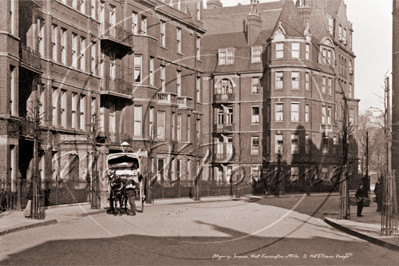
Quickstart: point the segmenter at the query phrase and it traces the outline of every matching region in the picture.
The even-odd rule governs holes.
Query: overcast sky
[[[361,100],[359,106],[360,112],[363,112],[371,107],[377,107],[383,110],[383,94],[384,78],[386,74],[391,75],[392,69],[391,67],[392,63],[391,57],[392,53],[392,0],[345,0],[347,7],[347,13],[348,19],[352,22],[354,31],[353,36],[353,50],[356,56],[355,63],[355,97]],[[223,6],[233,6],[239,3],[246,5],[250,3],[250,0],[222,0]],[[260,0],[260,2],[270,2],[270,0]]]

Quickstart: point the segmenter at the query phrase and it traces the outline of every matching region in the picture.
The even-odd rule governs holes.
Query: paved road
[[[1,250],[0,257],[2,265],[7,264],[19,265],[24,264],[67,264],[71,265],[92,264],[120,265],[124,264],[171,265],[258,265],[262,264],[295,265],[366,265],[395,265],[399,254],[340,232],[327,225],[321,220],[294,210],[305,210],[311,214],[322,199],[315,197],[310,198],[302,197],[277,199],[265,199],[255,202],[234,201],[160,206],[153,206],[146,208],[144,213],[139,213],[135,216],[113,216],[105,214],[99,214],[70,222],[52,225],[9,234],[1,237],[0,246]],[[289,208],[270,206],[270,202],[276,202]]]

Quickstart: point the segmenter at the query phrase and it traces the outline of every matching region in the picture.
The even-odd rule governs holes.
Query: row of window
[[[231,125],[234,123],[233,116],[233,107],[225,107],[222,109],[217,109],[215,113],[216,113],[216,121],[218,125]],[[321,108],[321,124],[326,125],[332,125],[332,107],[323,105]],[[300,122],[300,102],[291,102],[291,122]],[[284,121],[284,103],[275,103],[275,121],[280,122]],[[256,106],[251,108],[251,124],[260,124],[260,107]],[[310,122],[310,104],[305,104],[304,122]],[[270,118],[268,116],[266,121],[270,122]]]
[[[221,65],[233,65],[235,62],[235,48],[224,48],[218,50],[218,64]],[[251,49],[251,63],[260,63],[261,61],[262,46],[252,46]]]
[[[97,50],[98,52],[97,42],[93,41],[91,43],[87,43],[86,38],[77,34],[73,32],[69,34],[67,29],[61,27],[60,30],[57,24],[52,24],[52,35],[51,39],[52,55],[52,60],[60,63],[66,65],[70,62],[70,66],[77,69],[87,72],[89,72],[86,67],[87,59],[87,50],[91,51],[90,53],[91,57],[91,61],[90,72],[96,75],[97,73],[96,69],[97,61]],[[68,41],[69,37],[71,37],[71,42]],[[61,34],[59,39],[58,34]],[[39,50],[41,46],[39,43]],[[67,56],[71,56],[68,58]]]
[[[338,26],[338,39],[341,43],[342,41],[344,45],[349,45],[349,48],[351,48],[352,42],[351,44],[352,39],[351,32],[345,28],[340,24]],[[334,35],[334,19],[330,16],[328,20],[328,25],[329,33],[332,35]],[[349,38],[347,38],[347,31],[349,31]]]
[[[295,134],[290,134],[290,149],[291,147],[290,154],[299,154],[300,140],[299,135]],[[275,147],[274,154],[282,154],[284,151],[284,138],[283,134],[275,134],[275,140],[274,147]],[[251,147],[250,151],[251,155],[259,155],[259,136],[251,136]],[[330,146],[330,138],[323,138],[322,145],[321,149],[322,153],[328,153]],[[305,151],[306,155],[310,153],[310,140],[308,134],[306,134],[304,139]],[[336,135],[332,137],[333,151],[335,153],[338,144]],[[267,152],[270,153],[270,145],[267,144]],[[267,136],[266,143],[269,143],[269,136]],[[231,146],[228,150],[232,150]]]
[[[332,78],[323,76],[322,79],[322,86],[321,91],[323,94],[327,94],[332,95]],[[275,89],[284,89],[284,72],[282,71],[279,71],[275,72]],[[300,72],[296,72],[295,71],[291,72],[291,89],[296,89],[297,91],[300,87]],[[306,72],[305,73],[305,90],[309,91],[310,89],[310,84],[311,78],[310,73]]]
[[[289,49],[291,54],[291,58],[300,58],[300,48],[303,43],[299,42],[291,42],[291,46]],[[278,42],[277,44],[276,42],[276,51],[275,55],[276,59],[281,59],[285,57],[284,54],[284,45],[287,45],[287,43]],[[309,43],[305,43],[305,58],[306,60],[310,60],[310,45]]]

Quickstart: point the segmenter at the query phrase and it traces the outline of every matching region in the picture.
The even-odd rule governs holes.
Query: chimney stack
[[[207,9],[209,9],[222,8],[223,6],[223,4],[219,1],[221,0],[208,0],[207,3]]]

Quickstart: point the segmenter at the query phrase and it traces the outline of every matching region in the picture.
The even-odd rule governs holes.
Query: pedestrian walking
[[[375,185],[374,193],[375,193],[376,198],[377,208],[376,212],[381,212],[382,204],[382,196],[383,190],[381,180],[383,179],[380,177],[378,181]]]
[[[135,202],[137,187],[137,183],[133,180],[128,180],[126,184],[127,184],[126,188],[126,192],[131,210],[131,212],[127,215],[132,215],[132,216],[136,215],[136,209]]]
[[[33,183],[31,182],[29,187],[27,191],[27,195],[26,197],[28,201],[25,209],[23,213],[24,217],[30,218],[31,216],[31,206],[33,198]]]
[[[362,212],[364,204],[364,199],[368,197],[367,192],[368,191],[364,188],[363,184],[360,184],[358,190],[356,192],[355,196],[359,201],[357,203],[357,217],[363,217]]]

